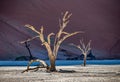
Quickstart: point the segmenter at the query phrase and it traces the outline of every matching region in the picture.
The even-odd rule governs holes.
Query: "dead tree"
[[[29,48],[30,44],[29,46],[27,42],[25,42],[25,46],[27,49],[29,53],[30,57],[31,60],[33,57]]]
[[[28,24],[24,26],[30,29],[38,34],[38,36],[33,37],[32,40],[36,38],[36,37],[40,37],[39,38],[43,46],[45,46],[48,53],[49,61],[50,61],[50,65],[48,70],[51,71],[56,71],[56,67],[55,63],[57,56],[58,51],[60,46],[63,41],[69,37],[70,37],[79,33],[84,33],[82,31],[72,32],[74,33],[69,33],[64,31],[65,28],[69,22],[69,18],[70,18],[72,14],[68,14],[70,13],[67,11],[66,11],[62,18],[63,19],[59,19],[59,29],[57,33],[55,34],[56,33],[51,33],[47,36],[47,40],[46,41],[43,33],[44,29],[44,28],[42,25],[40,31],[36,30],[35,27]],[[54,35],[55,36],[54,43],[53,49],[51,46],[51,39],[49,38]],[[30,40],[32,39],[28,39],[28,41]]]
[[[27,66],[27,69],[23,71],[22,72],[22,73],[27,72],[30,70],[35,70],[36,71],[40,68],[46,68],[47,72],[49,68],[49,67],[47,63],[45,61],[38,59],[34,59],[36,60],[30,60]],[[30,67],[31,64],[35,62],[39,62],[40,63],[37,67],[31,68]]]
[[[23,44],[24,43],[29,52],[30,56],[30,60],[27,66],[27,69],[23,71],[22,72],[22,73],[27,72],[30,70],[35,70],[36,71],[40,68],[46,68],[48,71],[49,67],[48,64],[44,61],[40,59],[35,58],[33,57],[29,48],[29,45],[26,43],[28,42],[38,37],[39,36],[36,36],[32,38],[21,42],[19,43]],[[31,64],[35,62],[39,62],[39,65],[37,67],[31,68],[30,67]]]
[[[71,44],[76,47],[81,51],[84,56],[84,64],[82,65],[86,66],[86,62],[87,56],[89,52],[91,49],[90,45],[91,43],[91,39],[87,44],[86,46],[84,42],[83,41],[83,40],[84,39],[80,40],[80,45]]]

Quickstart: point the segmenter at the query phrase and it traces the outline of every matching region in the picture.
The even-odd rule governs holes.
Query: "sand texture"
[[[0,82],[120,82],[120,65],[89,65],[85,67],[81,66],[57,66],[57,70],[60,72],[55,72],[49,73],[44,71],[46,70],[42,68],[35,72],[33,71],[26,72],[24,73],[20,73],[25,69],[27,68],[25,67],[0,67]]]

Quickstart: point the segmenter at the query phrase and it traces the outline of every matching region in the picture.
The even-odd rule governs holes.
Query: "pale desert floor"
[[[49,73],[45,72],[45,69],[39,69],[39,71],[33,72],[33,71],[22,73],[21,72],[25,69],[27,68],[25,67],[0,67],[0,82],[120,82],[120,65],[89,65],[85,67],[81,66],[57,66],[57,71],[62,70],[62,71],[58,73],[59,72],[55,72]]]

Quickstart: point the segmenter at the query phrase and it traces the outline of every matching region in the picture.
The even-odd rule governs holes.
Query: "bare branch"
[[[91,40],[90,40],[87,45],[86,48],[87,54],[91,49],[90,44],[91,46]]]
[[[84,39],[80,40],[80,45],[70,44],[78,48],[82,53],[83,54],[85,55],[86,53],[86,56],[91,49],[90,47],[91,41],[91,39],[85,47],[85,45],[83,41],[83,40]]]
[[[39,36],[42,43],[42,44],[46,42],[44,38],[44,33],[43,35],[44,27],[42,25],[41,27]]]
[[[38,66],[36,67],[27,69],[21,72],[21,73],[28,72],[30,70],[35,70],[36,71],[40,68],[46,68],[42,66]]]
[[[39,37],[40,36],[37,36],[30,38],[26,40],[19,42],[22,44],[26,42],[28,42],[35,39]]]
[[[68,14],[70,13],[67,11],[66,11],[63,17],[63,22],[65,22],[71,17],[72,13]]]
[[[32,25],[27,24],[24,26],[30,29],[38,34],[40,34],[40,32],[35,29]]]
[[[52,35],[56,35],[54,33],[50,33],[47,38],[49,46],[51,44],[50,42],[50,38]]]
[[[69,22],[69,20],[66,20],[62,25],[63,30],[67,25]]]
[[[64,16],[63,15],[62,22],[61,22],[61,20],[59,19],[59,25],[60,25],[60,29],[57,35],[56,38],[58,38],[59,39],[62,33],[62,31],[64,30],[65,27],[67,26],[68,23],[69,23],[69,20],[68,19],[70,18],[71,14],[68,13],[68,11],[65,12]],[[62,24],[61,24],[62,23]]]
[[[67,19],[69,19],[72,15],[72,13],[70,13],[69,15],[68,13]]]
[[[66,18],[69,12],[67,11],[66,11],[63,17],[63,20],[61,21],[66,21]]]
[[[43,34],[44,27],[42,26],[41,25],[40,33]]]
[[[27,69],[22,72],[22,73],[27,72],[30,70],[38,70],[40,68],[46,68],[48,71],[49,67],[48,65],[45,61],[38,59],[33,60],[29,61],[28,66],[27,64]],[[41,65],[34,68],[30,68],[30,65],[34,62],[39,62]]]
[[[55,56],[57,56],[57,53],[61,43],[66,39],[71,36],[75,35],[79,33],[79,30],[78,32],[70,33],[69,33],[66,35],[61,39],[57,41],[56,45],[54,45],[54,50],[53,51]]]
[[[80,45],[76,47],[79,48],[81,51],[83,55],[85,52],[83,48],[82,49]]]
[[[81,48],[85,51],[85,45],[83,41],[83,40],[84,39],[80,40],[80,44]]]
[[[70,37],[79,33],[81,32],[78,31],[76,32],[70,33],[66,35],[61,39],[60,38],[59,43],[61,43],[66,39],[69,37]]]
[[[80,45],[76,45],[72,43],[73,44],[69,44],[71,45],[75,47],[76,47],[81,50],[82,53],[84,53],[84,51],[81,47]]]
[[[90,40],[86,46],[86,50],[88,50],[90,48],[91,40]]]
[[[62,34],[66,34],[66,35],[70,33],[66,32],[62,32]]]
[[[83,41],[84,40],[80,40],[81,47],[80,45],[81,49],[79,50],[83,49],[81,50],[85,52],[82,54],[86,54],[86,56],[91,49],[90,47],[91,41],[91,39],[85,47],[85,45]]]

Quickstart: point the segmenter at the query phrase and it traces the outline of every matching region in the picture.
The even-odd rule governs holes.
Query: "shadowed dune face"
[[[120,11],[119,0],[91,0],[93,1],[87,0],[50,0],[52,1],[46,0],[11,0],[13,1],[7,0],[0,0],[0,60],[14,59],[19,56],[28,55],[28,53],[24,45],[19,44],[19,41],[21,41],[36,35],[36,34],[29,30],[25,28],[24,27],[25,24],[29,24],[34,25],[38,31],[40,27],[42,24],[45,28],[45,32],[44,32],[47,36],[50,32],[54,32],[56,33],[59,27],[58,24],[58,20],[61,16],[61,12],[65,12],[67,10],[73,14],[68,25],[65,29],[67,32],[71,32],[79,30],[81,31],[85,31],[85,33],[83,34],[79,34],[70,38],[65,41],[65,43],[72,43],[79,44],[79,39],[84,38],[86,43],[90,40],[92,40],[92,51],[95,56],[99,59],[106,58],[120,58]],[[41,56],[40,51],[45,49],[44,48],[43,46],[42,48],[38,38],[37,40],[32,41],[31,44],[32,53],[36,56]],[[71,48],[67,45],[62,45],[61,48],[66,50],[70,53],[74,55],[79,55],[80,51],[76,49]]]

